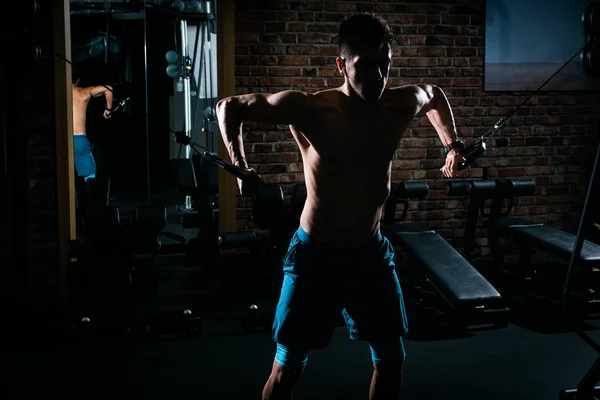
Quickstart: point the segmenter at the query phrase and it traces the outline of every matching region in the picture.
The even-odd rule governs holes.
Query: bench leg
[[[490,239],[490,247],[492,258],[496,267],[503,268],[505,260],[500,238],[493,235]]]

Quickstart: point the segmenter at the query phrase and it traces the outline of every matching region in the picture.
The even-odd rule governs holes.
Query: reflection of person
[[[360,13],[341,24],[339,32],[339,55],[336,61],[339,73],[346,79],[341,87],[313,93],[289,90],[273,94],[252,94],[229,97],[218,102],[217,111],[221,132],[233,163],[244,169],[246,173],[257,178],[257,173],[246,163],[241,126],[244,120],[289,125],[301,152],[307,191],[307,197],[298,229],[292,238],[283,264],[284,278],[273,326],[273,335],[277,348],[271,374],[264,388],[263,399],[288,399],[307,362],[310,350],[324,348],[329,344],[338,317],[342,312],[352,338],[368,342],[374,367],[370,391],[370,399],[391,399],[399,396],[405,353],[402,338],[408,328],[402,293],[395,270],[394,251],[391,244],[380,232],[382,210],[390,191],[392,161],[404,132],[416,116],[426,115],[434,126],[447,152],[443,174],[447,177],[459,176],[458,163],[463,160],[451,108],[443,91],[435,85],[423,84],[386,88],[391,65],[393,35],[388,25],[379,17]],[[237,181],[243,195],[250,194],[254,186],[246,181]]]
[[[106,100],[106,107],[103,114],[104,118],[110,118],[113,99],[112,87],[107,85],[79,87],[80,79],[73,71],[72,99],[73,103],[73,122],[74,144],[74,159],[77,175],[85,177],[86,181],[90,178],[94,178],[96,173],[96,164],[92,152],[92,146],[86,135],[86,120],[87,106],[92,97],[99,97],[104,95]]]

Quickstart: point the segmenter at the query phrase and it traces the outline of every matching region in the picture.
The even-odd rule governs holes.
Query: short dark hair
[[[71,68],[72,74],[72,82],[73,84],[77,83],[78,79],[79,81],[81,87],[81,81],[85,80],[84,79],[83,69],[83,65],[74,63]]]
[[[361,13],[352,16],[344,21],[340,25],[338,37],[339,55],[346,51],[353,55],[362,48],[379,48],[386,43],[391,46],[393,39],[393,33],[391,29],[384,19],[376,15],[369,13]]]

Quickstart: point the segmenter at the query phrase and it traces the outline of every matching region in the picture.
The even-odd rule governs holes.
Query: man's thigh
[[[308,350],[326,347],[329,343],[340,314],[343,308],[344,290],[343,283],[335,272],[337,268],[333,265],[327,265],[336,262],[310,243],[305,243],[294,234],[284,261],[284,279],[273,326],[273,336],[275,341],[286,346]]]
[[[96,172],[96,164],[92,152],[92,148],[88,139],[83,135],[76,135],[74,138],[74,159],[75,167],[78,176],[83,176],[87,178],[94,177]]]
[[[395,341],[407,332],[408,326],[403,296],[399,281],[395,270],[394,253],[392,246],[387,239],[383,239],[379,249],[363,261],[367,264],[362,266],[356,273],[355,278],[351,284],[352,287],[344,309],[344,316],[352,339]]]

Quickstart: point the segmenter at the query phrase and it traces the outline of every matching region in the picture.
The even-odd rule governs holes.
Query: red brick
[[[306,31],[309,32],[330,33],[337,33],[339,29],[338,25],[336,24],[320,24],[317,23],[313,24],[306,24]]]
[[[356,3],[352,2],[329,2],[325,3],[325,8],[328,12],[329,11],[353,12],[356,11]]]
[[[320,46],[301,44],[296,45],[288,45],[286,49],[286,54],[299,55],[314,55],[323,54],[321,50],[322,50]]]
[[[327,44],[331,43],[333,36],[325,34],[317,33],[302,33],[298,35],[298,43],[317,44]]]
[[[454,79],[454,85],[459,86],[481,86],[482,84],[482,79],[478,77],[460,77],[462,78],[458,78]]]
[[[279,64],[282,65],[291,65],[304,66],[308,64],[309,58],[308,56],[280,56],[279,59]]]
[[[287,26],[287,31],[292,32],[306,32],[307,26],[307,24],[303,23],[289,23]]]
[[[301,76],[302,74],[302,70],[301,68],[291,67],[270,67],[269,70],[269,74],[272,76]]]

